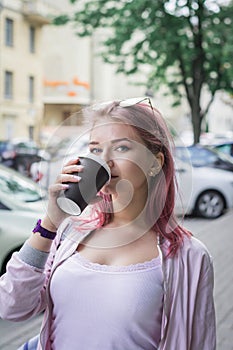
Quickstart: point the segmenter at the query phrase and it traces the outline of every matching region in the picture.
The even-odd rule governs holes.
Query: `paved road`
[[[233,210],[217,220],[210,221],[196,218],[189,218],[185,219],[185,226],[189,229],[200,239],[206,244],[214,260],[215,274],[215,295],[217,326],[217,350],[233,350],[233,275],[232,271],[233,263]],[[42,315],[31,320],[19,323],[16,323],[0,320],[0,350],[16,350],[24,341],[37,333],[40,326]],[[186,350],[184,349],[170,349],[173,350]]]

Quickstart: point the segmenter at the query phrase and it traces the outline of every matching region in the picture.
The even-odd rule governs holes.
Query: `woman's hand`
[[[49,198],[47,211],[47,215],[42,219],[41,226],[46,229],[50,231],[55,232],[64,219],[68,217],[69,215],[60,209],[57,204],[57,199],[61,191],[69,188],[69,182],[78,182],[81,180],[81,176],[75,175],[83,170],[83,166],[78,165],[79,159],[74,160],[70,160],[63,168],[61,174],[57,178],[55,183],[49,187]],[[49,252],[52,244],[52,240],[47,238],[41,237],[40,233],[36,232],[31,235],[28,242],[31,246],[40,251]]]
[[[49,199],[47,213],[46,217],[42,221],[42,226],[51,231],[55,232],[64,219],[70,216],[70,215],[61,210],[57,204],[57,199],[61,191],[69,188],[69,184],[66,183],[75,182],[80,182],[81,178],[78,173],[82,172],[84,166],[78,165],[79,159],[73,159],[68,162],[63,168],[61,174],[58,175],[56,182],[49,187]]]

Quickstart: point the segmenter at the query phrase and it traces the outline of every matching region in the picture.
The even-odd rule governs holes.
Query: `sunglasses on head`
[[[152,112],[154,117],[155,129],[156,130],[160,130],[160,128],[157,121],[157,117],[156,115],[150,98],[146,96],[142,97],[139,97],[131,98],[119,101],[117,101],[118,103],[119,104],[115,106],[118,107],[118,106],[124,108],[135,106],[135,105],[140,104],[145,101],[146,103],[147,101]],[[92,106],[92,109],[97,111],[103,108],[104,108],[114,102],[112,101],[109,101],[105,102]],[[154,130],[149,130],[145,129],[151,133],[151,131],[154,132],[152,131]]]
[[[145,101],[148,101],[150,107],[154,115],[154,111],[150,98],[148,97],[137,97],[135,98],[131,98],[119,101],[119,103],[118,105],[123,108],[131,107],[135,105],[139,104]],[[110,103],[114,101],[107,101],[109,102],[104,102],[93,106],[92,109],[95,110],[99,110],[110,104]]]

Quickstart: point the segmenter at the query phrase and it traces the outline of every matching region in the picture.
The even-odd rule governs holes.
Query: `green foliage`
[[[91,35],[96,28],[110,28],[111,33],[103,43],[103,57],[106,62],[117,64],[117,71],[127,74],[133,74],[141,70],[144,65],[150,68],[147,81],[147,87],[156,91],[162,84],[166,84],[175,98],[175,104],[179,103],[181,97],[185,95],[189,103],[194,127],[195,141],[198,141],[202,120],[207,112],[210,104],[205,110],[199,105],[203,86],[208,87],[213,99],[215,92],[221,88],[233,94],[233,69],[232,65],[233,49],[233,2],[229,1],[224,6],[222,1],[203,0],[75,0],[69,0],[74,4],[75,12],[71,17],[63,15],[55,19],[55,24],[64,24],[70,21],[76,24],[77,35],[84,36]]]
[[[69,22],[70,19],[69,18],[67,15],[62,15],[60,16],[59,16],[55,18],[54,19],[53,21],[55,25],[63,25]]]

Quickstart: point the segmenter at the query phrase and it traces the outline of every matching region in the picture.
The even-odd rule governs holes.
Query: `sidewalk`
[[[217,350],[233,350],[233,275],[232,271],[233,265],[233,210],[216,220],[212,221],[208,224],[205,225],[198,230],[196,236],[202,240],[208,248],[213,258],[215,274],[215,302],[216,308],[217,330]]]
[[[2,321],[0,319],[0,349],[3,350],[15,350],[21,345],[29,339],[35,335],[38,334],[42,320],[42,315],[41,315],[34,318],[29,321],[18,322]]]

